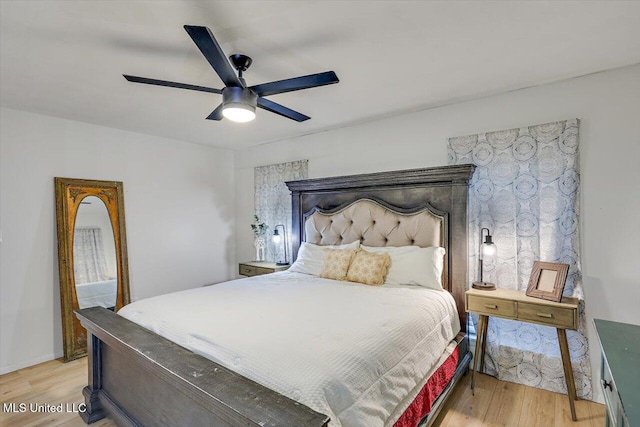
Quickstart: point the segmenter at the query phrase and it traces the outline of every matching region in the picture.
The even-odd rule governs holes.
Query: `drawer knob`
[[[611,392],[612,390],[612,383],[603,379],[602,382],[604,391],[605,390],[606,390],[608,387]]]
[[[488,309],[496,309],[498,308],[497,305],[493,304],[485,304],[484,307]]]
[[[553,317],[551,313],[538,313],[536,314],[540,317],[548,318],[552,318]]]

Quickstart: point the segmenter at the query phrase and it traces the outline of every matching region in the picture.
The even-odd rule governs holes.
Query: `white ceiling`
[[[0,101],[2,106],[117,128],[226,148],[241,148],[458,101],[554,81],[640,62],[640,2],[588,1],[291,1],[23,1],[0,1]],[[259,109],[255,121],[245,124],[203,119],[220,103],[220,95],[129,83],[122,77],[123,73],[220,88],[221,82],[184,30],[184,24],[209,26],[226,53],[245,53],[255,60],[245,76],[249,85],[334,69],[340,79],[340,84],[269,97],[274,101],[313,117],[301,124]]]

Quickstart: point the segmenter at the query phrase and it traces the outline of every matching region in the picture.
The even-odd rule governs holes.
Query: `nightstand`
[[[638,362],[640,355],[640,326],[597,319],[593,319],[601,346],[602,363],[601,370],[601,384],[604,395],[607,415],[606,427],[627,427],[640,425],[640,393],[637,388],[640,383],[640,370],[638,370]]]
[[[239,274],[245,276],[253,276],[267,274],[287,270],[291,265],[280,266],[273,262],[251,261],[249,262],[245,262],[239,263]]]
[[[474,384],[473,377],[480,356],[480,370],[483,370],[489,317],[492,316],[539,324],[556,328],[558,337],[570,404],[572,420],[576,422],[575,403],[577,399],[566,334],[566,329],[576,330],[578,326],[578,298],[564,297],[560,303],[526,296],[525,292],[505,289],[498,289],[490,291],[472,289],[465,292],[465,310],[479,315],[475,353],[472,371],[472,389]]]

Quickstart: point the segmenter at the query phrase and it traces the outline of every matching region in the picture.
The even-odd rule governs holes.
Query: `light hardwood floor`
[[[465,375],[434,424],[440,427],[492,427],[496,426],[519,427],[601,427],[605,425],[605,412],[604,405],[582,400],[576,402],[578,422],[572,422],[567,396],[538,389],[501,381],[487,375],[477,375],[475,396],[472,396],[469,386],[471,375]],[[83,358],[66,364],[58,360],[48,362],[0,376],[0,398],[2,405],[13,403],[58,405],[62,403],[79,404],[84,401],[80,390],[86,385],[87,371],[87,359]],[[5,412],[3,409],[0,413],[0,425],[4,427],[15,426],[76,426],[81,427],[85,425],[77,413],[69,412],[55,413],[39,412],[35,413]],[[101,420],[91,426],[102,427],[116,425],[108,420]]]
[[[464,376],[433,425],[439,427],[493,427],[497,426],[518,427],[605,427],[605,409],[604,405],[584,400],[575,401],[577,421],[572,421],[569,403],[567,395],[552,392],[509,382],[501,381],[485,374],[476,374],[475,396],[470,392],[470,374]]]

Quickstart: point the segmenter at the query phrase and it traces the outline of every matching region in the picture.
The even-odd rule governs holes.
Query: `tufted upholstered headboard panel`
[[[292,194],[292,254],[295,261],[301,241],[306,241],[324,245],[346,243],[359,239],[367,246],[403,246],[412,244],[422,246],[443,246],[446,250],[444,286],[455,298],[463,331],[466,326],[466,316],[464,310],[464,293],[468,287],[467,216],[468,184],[475,168],[474,164],[439,167],[286,182]]]
[[[444,264],[442,282],[448,284],[448,254],[449,250],[448,227],[448,214],[436,210],[428,204],[412,209],[402,209],[385,203],[368,198],[361,198],[346,205],[327,210],[315,207],[304,215],[303,241],[320,245],[335,245],[346,244],[358,240],[364,245],[377,247],[390,246],[417,246],[424,247],[437,246],[445,248]]]
[[[320,245],[336,245],[349,243],[358,240],[364,245],[371,246],[408,246],[412,245],[424,247],[435,246],[445,247],[449,242],[446,238],[447,222],[447,214],[442,212],[435,213],[433,208],[426,206],[413,211],[404,211],[373,200],[364,198],[333,210],[326,210],[315,208],[305,215],[304,236],[304,241]]]

